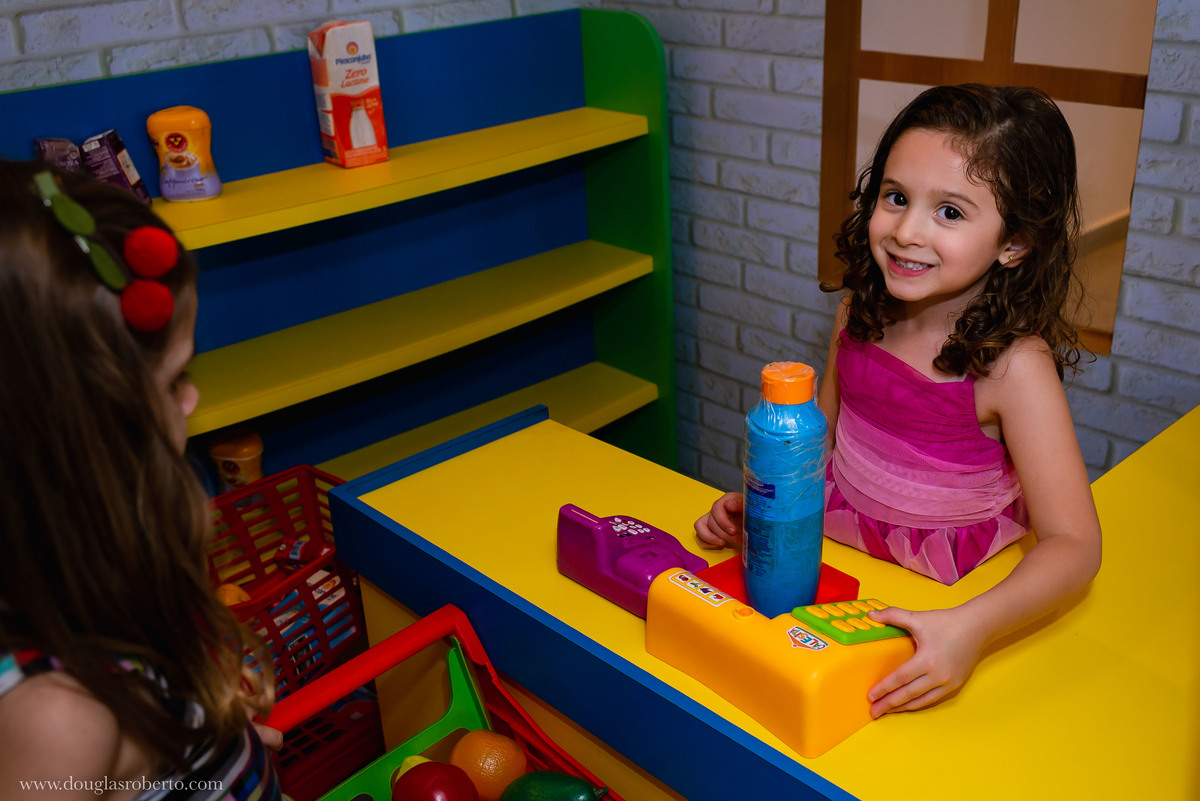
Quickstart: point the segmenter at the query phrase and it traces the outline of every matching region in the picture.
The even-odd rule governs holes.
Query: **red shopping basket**
[[[489,728],[513,738],[525,752],[530,770],[549,770],[580,777],[598,787],[604,784],[551,740],[503,686],[496,671],[463,611],[449,604],[416,622],[299,690],[277,704],[265,725],[284,731],[285,743],[291,738],[307,735],[306,728],[328,708],[426,647],[449,637],[450,647],[446,657],[451,683],[450,706],[439,720],[363,768],[322,797],[322,801],[348,801],[366,796],[375,801],[390,801],[392,776],[407,756],[418,754],[465,730]],[[297,799],[314,797],[306,787],[285,784],[283,790]],[[606,799],[621,801],[618,795],[610,791]]]
[[[214,500],[214,530],[208,543],[209,569],[214,584],[237,584],[250,595],[250,600],[230,607],[237,617],[262,636],[271,653],[276,670],[276,697],[284,697],[307,681],[335,666],[362,644],[365,630],[356,575],[330,552],[289,573],[277,559],[280,543],[317,541],[333,546],[327,492],[343,480],[303,464],[221,495]]]
[[[230,606],[235,616],[262,637],[275,668],[276,698],[283,698],[364,648],[365,627],[357,576],[330,552],[290,572],[276,558],[281,543],[313,541],[333,545],[327,493],[342,480],[304,464],[219,495],[214,501],[214,529],[207,548],[213,585],[235,583],[250,595],[249,601]],[[314,715],[314,738],[288,741],[278,754],[283,782],[303,782],[305,760],[349,766],[340,779],[354,769],[354,760],[368,759],[384,751],[377,703],[366,693],[349,703],[343,702]],[[247,662],[257,667],[257,656],[247,655]]]

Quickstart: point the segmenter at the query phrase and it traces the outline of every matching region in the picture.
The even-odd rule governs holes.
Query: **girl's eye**
[[[950,221],[955,221],[963,218],[963,216],[960,210],[952,206],[943,206],[938,210],[938,214],[944,219]]]
[[[172,382],[170,386],[170,390],[172,394],[177,395],[179,391],[189,385],[191,382],[190,374],[186,371],[179,374]]]
[[[889,204],[902,207],[907,205],[907,199],[902,193],[896,190],[889,190],[883,194],[883,199]]]

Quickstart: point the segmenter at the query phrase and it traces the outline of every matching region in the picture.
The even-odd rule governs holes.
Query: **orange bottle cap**
[[[773,362],[762,368],[762,397],[769,402],[777,404],[792,405],[808,402],[814,397],[815,373],[812,367],[802,363],[792,362]]]

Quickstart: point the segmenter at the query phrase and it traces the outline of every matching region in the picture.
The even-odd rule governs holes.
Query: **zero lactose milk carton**
[[[325,160],[346,167],[354,167],[388,160],[388,151],[373,33],[370,22],[330,21],[308,35],[308,47]]]

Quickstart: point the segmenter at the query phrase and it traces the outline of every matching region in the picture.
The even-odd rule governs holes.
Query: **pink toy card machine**
[[[686,550],[675,537],[642,521],[623,515],[600,518],[572,504],[560,507],[557,531],[557,564],[559,572],[644,619],[646,615],[648,590],[653,580],[662,572],[675,567],[698,572],[709,565],[703,558]]]

